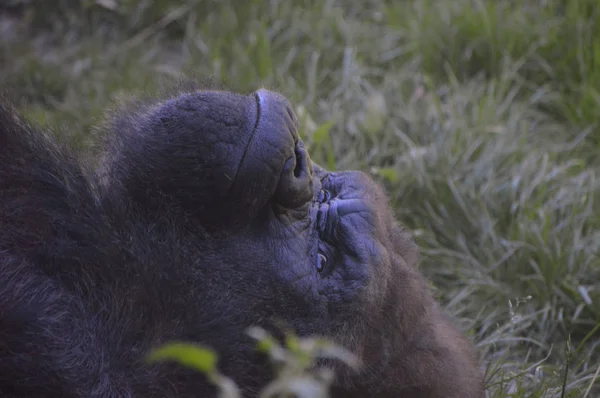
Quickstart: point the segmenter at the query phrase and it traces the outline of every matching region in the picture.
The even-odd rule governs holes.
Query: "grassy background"
[[[443,304],[477,343],[488,367],[487,382],[489,397],[600,397],[598,341],[600,334],[600,160],[600,11],[596,0],[435,0],[301,1],[263,0],[147,1],[10,0],[0,7],[0,83],[31,120],[50,127],[85,151],[93,141],[93,128],[111,102],[131,93],[155,93],[163,82],[185,74],[220,82],[235,90],[249,91],[261,86],[281,91],[295,103],[302,122],[302,133],[316,161],[340,169],[356,168],[373,173],[386,184],[400,219],[413,230],[423,250],[422,267]]]

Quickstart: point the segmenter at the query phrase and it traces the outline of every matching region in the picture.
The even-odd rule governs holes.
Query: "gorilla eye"
[[[318,257],[317,270],[320,274],[326,267],[327,263],[327,259],[325,255],[321,253],[318,253]]]
[[[329,201],[331,197],[331,195],[329,191],[321,189],[319,193],[318,200],[321,203],[325,203]]]

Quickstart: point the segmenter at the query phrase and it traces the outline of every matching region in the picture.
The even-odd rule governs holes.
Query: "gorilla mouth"
[[[329,191],[322,188],[319,192],[317,197],[317,201],[322,204],[323,203],[327,203],[331,199],[331,195]],[[321,183],[323,183],[323,179],[321,179]]]
[[[327,229],[328,214],[331,207],[330,202],[331,198],[331,194],[328,190],[321,188],[317,196],[316,201],[317,210],[316,217],[316,226],[319,231],[325,233]],[[320,183],[323,183],[322,179]]]

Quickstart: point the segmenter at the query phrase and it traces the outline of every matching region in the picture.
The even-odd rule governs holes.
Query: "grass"
[[[295,103],[302,122],[302,132],[316,161],[340,169],[359,169],[371,172],[386,184],[399,218],[412,229],[423,250],[422,267],[444,306],[473,338],[486,359],[488,397],[599,397],[600,275],[600,51],[600,9],[594,0],[467,0],[443,1],[427,0],[344,2],[328,1],[125,1],[86,6],[83,1],[14,1],[3,7],[0,27],[0,85],[10,93],[30,119],[51,127],[85,151],[90,148],[90,127],[101,119],[104,109],[120,96],[158,90],[162,81],[185,74],[213,80],[245,92],[261,86],[281,91]]]

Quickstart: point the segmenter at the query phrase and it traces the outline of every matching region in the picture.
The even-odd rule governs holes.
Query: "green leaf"
[[[169,343],[155,350],[149,354],[148,359],[150,362],[165,361],[174,361],[184,366],[198,370],[206,374],[216,371],[217,356],[215,352],[199,345],[183,343]]]
[[[248,329],[247,334],[251,337],[258,341],[257,345],[257,349],[261,352],[268,353],[277,348],[278,344],[273,337],[269,334],[263,329],[259,327],[252,327]]]
[[[316,145],[317,144],[324,144],[330,139],[329,134],[330,129],[332,128],[334,124],[332,120],[323,124],[316,129],[313,134],[313,139]]]
[[[300,345],[298,337],[294,335],[290,334],[286,336],[286,345],[289,350],[293,352],[298,352],[300,349]]]

